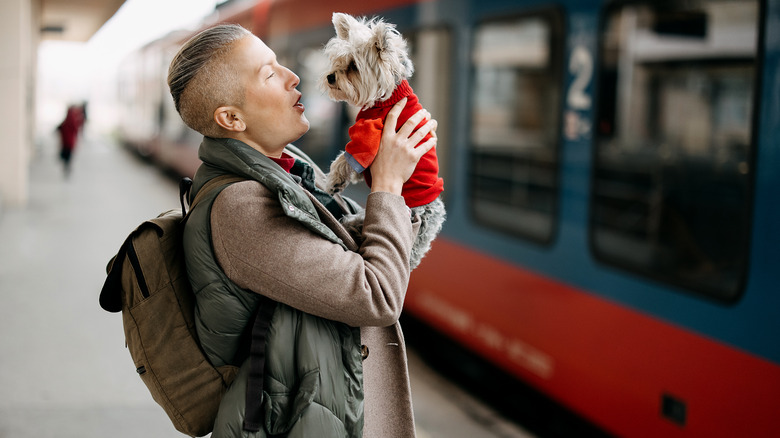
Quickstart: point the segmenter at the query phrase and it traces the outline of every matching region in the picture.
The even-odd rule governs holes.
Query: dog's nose
[[[332,73],[327,76],[327,80],[330,85],[333,85],[335,82],[335,74]]]

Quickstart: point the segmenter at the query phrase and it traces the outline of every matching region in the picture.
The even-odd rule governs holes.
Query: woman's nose
[[[285,69],[290,76],[291,82],[291,88],[293,88],[297,87],[300,82],[300,78],[293,71],[288,68],[285,67]]]

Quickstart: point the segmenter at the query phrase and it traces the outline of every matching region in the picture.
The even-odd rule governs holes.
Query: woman
[[[400,196],[403,183],[409,178],[420,158],[437,143],[435,136],[415,149],[415,145],[437,127],[433,120],[412,134],[414,127],[430,115],[423,109],[412,117],[396,132],[396,121],[405,101],[400,102],[389,114],[378,154],[372,166],[373,184],[366,203],[366,217],[361,236],[351,236],[337,220],[354,205],[337,196],[332,198],[316,186],[321,172],[289,145],[310,128],[296,87],[300,78],[277,62],[274,52],[259,39],[238,25],[221,25],[203,31],[185,44],[171,63],[168,81],[176,107],[186,124],[205,136],[198,153],[203,162],[194,179],[193,196],[210,179],[228,173],[247,178],[205,198],[192,212],[185,229],[184,241],[188,272],[197,299],[196,322],[201,345],[214,366],[241,365],[241,370],[223,398],[212,437],[264,437],[270,434],[301,437],[414,437],[414,424],[404,342],[398,322],[409,278],[409,256],[419,225]],[[263,417],[260,427],[244,427],[245,397],[248,374],[244,335],[262,295],[277,302],[267,334],[264,384]]]

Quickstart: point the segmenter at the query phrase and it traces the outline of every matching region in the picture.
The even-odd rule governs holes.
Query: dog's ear
[[[414,72],[414,66],[411,60],[408,56],[405,56],[403,60],[403,66],[405,70],[403,74],[404,78],[408,78],[412,76]]]
[[[371,29],[372,30],[371,43],[376,49],[380,54],[386,50],[388,45],[388,32],[390,32],[390,28],[383,22],[380,21],[373,25]]]
[[[352,17],[347,14],[341,13],[333,13],[332,18],[332,22],[336,31],[337,37],[341,39],[347,40],[349,36],[349,30],[357,21]]]

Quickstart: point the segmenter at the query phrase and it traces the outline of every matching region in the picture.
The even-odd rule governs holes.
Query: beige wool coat
[[[216,259],[227,276],[239,287],[252,290],[305,312],[360,328],[362,344],[368,347],[368,355],[363,362],[365,403],[364,438],[406,438],[416,436],[404,338],[398,320],[401,314],[409,278],[409,257],[413,241],[419,229],[419,219],[410,217],[410,212],[401,196],[380,192],[370,194],[367,200],[362,244],[358,245],[348,232],[323,205],[310,195],[322,221],[346,244],[348,250],[313,233],[298,222],[283,213],[278,198],[257,181],[244,181],[232,185],[221,192],[214,202],[211,213],[212,242]],[[317,169],[318,182],[323,175]]]

